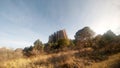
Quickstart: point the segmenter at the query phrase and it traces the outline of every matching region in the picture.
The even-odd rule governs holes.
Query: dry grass
[[[91,64],[93,65],[85,66],[86,64],[84,63],[88,62],[88,61],[80,57],[78,58],[75,57],[74,53],[78,52],[76,51],[70,51],[66,52],[63,52],[55,54],[51,54],[45,55],[36,56],[28,58],[22,58],[18,59],[10,60],[4,63],[2,67],[0,67],[1,68],[112,68],[110,67],[114,68],[118,68],[114,66],[119,65],[118,62],[120,62],[120,57],[120,53],[109,57],[109,59],[101,62],[95,63]]]
[[[103,62],[93,63],[91,66],[87,66],[87,68],[120,68],[120,53],[118,54],[116,54],[112,56],[109,56],[108,60],[102,61]]]
[[[38,65],[36,65],[36,62],[41,61],[41,62],[45,61],[46,62],[45,60],[49,57],[51,56],[44,55],[42,56],[38,56],[27,58],[23,58],[11,60],[4,63],[4,66],[5,68],[40,68],[40,66],[38,67]]]
[[[81,59],[77,59],[72,55],[77,51],[70,51],[66,52],[62,52],[57,54],[51,54],[39,56],[36,56],[28,58],[23,58],[11,60],[4,63],[4,67],[7,68],[83,68],[84,64],[82,62],[84,61]]]

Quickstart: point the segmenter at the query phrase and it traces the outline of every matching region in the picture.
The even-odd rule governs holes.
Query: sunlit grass
[[[118,54],[111,56],[109,56],[108,60],[102,61],[103,62],[94,63],[90,66],[87,66],[87,68],[115,68],[110,66],[114,66],[116,62],[117,64],[119,60],[120,63],[120,53]]]
[[[112,55],[114,56],[109,56],[109,57],[108,59],[104,61],[98,62],[96,63],[95,61],[92,65],[86,66],[84,66],[84,59],[80,58],[74,58],[76,57],[72,56],[73,55],[75,55],[71,53],[72,55],[70,55],[69,56],[70,52],[66,53],[61,53],[55,54],[41,55],[28,58],[21,58],[7,61],[3,64],[4,66],[4,68],[57,68],[55,67],[59,68],[67,66],[65,67],[67,68],[71,68],[75,67],[82,68],[110,68],[114,66],[117,62],[119,60],[120,62],[120,53],[118,54]]]

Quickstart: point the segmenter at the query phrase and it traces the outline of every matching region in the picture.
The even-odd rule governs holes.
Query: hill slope
[[[16,59],[8,61],[3,64],[3,68],[119,68],[120,66],[120,53],[110,56],[109,57],[107,60],[99,62],[93,62],[89,65],[86,65],[89,61],[84,58],[80,57],[79,58],[75,57],[75,53],[78,53],[78,51],[68,51],[66,52],[62,52],[58,53],[50,54],[35,56],[28,58],[24,58]]]

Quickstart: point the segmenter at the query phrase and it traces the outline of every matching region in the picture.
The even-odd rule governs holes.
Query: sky
[[[33,45],[34,41],[38,39],[39,39],[44,43],[46,43],[48,40],[49,35],[50,35],[57,31],[61,29],[66,29],[67,34],[70,39],[74,39],[74,36],[76,32],[86,26],[88,26],[98,34],[102,34],[108,30],[110,29],[111,30],[115,33],[118,34],[120,34],[120,0],[0,0],[0,47],[19,48],[23,48],[27,46]]]

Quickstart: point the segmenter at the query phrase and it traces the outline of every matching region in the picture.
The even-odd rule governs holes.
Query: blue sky
[[[66,29],[67,33],[69,38],[73,39],[76,32],[80,29],[86,26],[90,26],[97,34],[102,34],[108,30],[110,29],[117,34],[120,34],[120,0],[0,0],[0,47],[4,47],[2,46],[13,48],[24,48],[24,47],[32,45],[35,40],[38,39],[39,39],[44,43],[48,41],[48,37],[54,32],[61,29]]]

